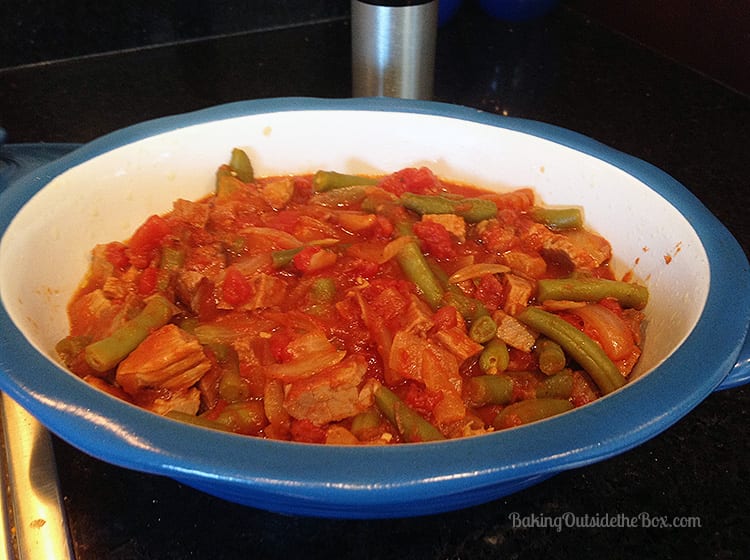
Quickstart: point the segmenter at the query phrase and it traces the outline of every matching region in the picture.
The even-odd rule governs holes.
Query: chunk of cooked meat
[[[507,274],[502,277],[505,284],[506,299],[502,310],[511,315],[515,315],[519,313],[527,306],[529,301],[534,293],[535,285],[530,281],[514,274]]]
[[[453,214],[426,214],[422,216],[422,221],[439,223],[452,235],[461,242],[465,242],[467,226],[463,217]]]
[[[589,269],[597,268],[609,260],[612,255],[611,246],[607,240],[600,236],[590,232],[581,230],[572,230],[567,232],[555,233],[545,238],[542,244],[544,251],[561,254],[568,258],[575,267]]]
[[[270,206],[276,210],[283,208],[288,204],[294,194],[294,183],[291,178],[286,177],[271,181],[262,186],[260,190],[260,195]]]
[[[161,415],[165,415],[170,412],[174,411],[190,415],[196,415],[200,406],[200,392],[196,387],[191,387],[186,390],[174,392],[165,391],[148,404],[140,403],[144,408]]]
[[[510,346],[525,352],[530,352],[536,340],[537,335],[527,326],[514,317],[498,309],[492,316],[497,325],[497,337]]]
[[[116,382],[128,393],[132,395],[143,389],[153,389],[162,388],[177,392],[193,386],[211,367],[211,363],[198,339],[173,324],[169,324],[153,332],[132,352],[119,365],[116,372]]]
[[[295,419],[307,419],[317,426],[347,418],[365,410],[371,406],[373,401],[373,392],[367,383],[361,391],[358,386],[363,381],[367,366],[363,358],[354,355],[338,364],[305,378],[285,386],[284,408]]]

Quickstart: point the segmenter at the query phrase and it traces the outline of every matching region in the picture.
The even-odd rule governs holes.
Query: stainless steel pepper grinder
[[[383,96],[416,99],[431,99],[433,94],[435,55],[438,15],[438,0],[351,0],[352,61],[353,97]]]

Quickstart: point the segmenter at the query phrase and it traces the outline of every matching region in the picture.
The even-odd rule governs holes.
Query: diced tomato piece
[[[252,294],[252,290],[250,285],[240,270],[235,267],[231,266],[225,270],[224,280],[222,286],[222,295],[224,300],[231,305],[235,306],[239,306],[247,302]]]
[[[287,362],[292,359],[292,356],[288,349],[288,345],[294,338],[291,332],[285,329],[274,332],[269,341],[269,346],[274,359],[278,362]]]
[[[354,278],[359,277],[366,278],[370,278],[376,275],[380,269],[380,265],[375,262],[363,259],[353,259],[346,263],[345,271],[346,276]]]
[[[304,248],[294,256],[292,263],[297,270],[304,273],[317,271],[333,265],[337,259],[337,255],[334,253],[316,246],[309,246]]]
[[[407,383],[402,391],[401,397],[408,406],[423,416],[431,416],[435,406],[443,399],[443,394],[437,391],[431,391],[424,387],[416,383]]]
[[[127,246],[119,242],[108,243],[105,249],[105,258],[116,268],[120,270],[125,270],[130,265],[130,261],[127,255]]]
[[[457,310],[452,305],[446,305],[437,310],[433,316],[434,327],[433,328],[434,332],[439,332],[440,330],[454,328],[457,324]]]
[[[153,215],[146,220],[136,231],[130,240],[129,245],[129,254],[131,262],[138,268],[146,268],[154,256],[155,251],[159,248],[163,239],[170,233],[170,227],[168,221],[164,218],[157,215]]]
[[[439,180],[430,169],[424,167],[419,168],[406,168],[389,175],[382,180],[378,185],[383,189],[399,196],[405,192],[410,192],[419,194],[436,193],[439,187]]]
[[[389,219],[384,216],[378,215],[374,226],[372,229],[373,235],[374,237],[383,238],[388,238],[392,235],[395,228],[393,224]]]
[[[143,296],[151,295],[155,292],[159,278],[159,270],[155,267],[148,267],[143,270],[138,279],[137,285],[138,293]]]
[[[377,317],[387,320],[400,318],[408,307],[410,299],[410,293],[408,290],[408,283],[395,281],[382,280],[373,282],[365,291],[365,296],[370,303],[373,311]]]
[[[455,256],[456,250],[450,234],[442,224],[430,221],[422,221],[414,224],[413,229],[415,235],[422,241],[422,245],[426,252],[437,258],[449,258]]]
[[[137,250],[148,248],[153,248],[159,246],[163,238],[171,231],[167,219],[157,215],[151,215],[136,231],[130,241],[130,248]]]
[[[321,247],[309,246],[304,248],[298,253],[294,256],[293,260],[293,264],[296,269],[302,272],[306,271],[310,267],[310,263],[313,255],[322,250]]]
[[[293,420],[291,424],[291,434],[294,441],[309,443],[324,443],[326,436],[326,429],[317,426],[310,421],[305,419],[301,419],[299,420]]]
[[[482,277],[475,291],[474,296],[484,304],[489,309],[494,310],[502,306],[505,298],[504,288],[502,283],[495,275],[491,274]]]

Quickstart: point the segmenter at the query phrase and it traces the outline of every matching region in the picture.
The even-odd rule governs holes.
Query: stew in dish
[[[246,153],[235,148],[228,163],[218,167],[215,193],[199,201],[176,200],[170,213],[148,217],[129,240],[100,244],[93,249],[90,269],[69,305],[70,334],[57,344],[57,352],[68,369],[96,387],[142,408],[180,420],[250,436],[313,443],[344,444],[390,444],[464,437],[510,428],[580,407],[623,386],[640,355],[642,311],[648,300],[648,289],[629,278],[615,278],[610,266],[613,250],[606,239],[586,229],[580,207],[543,207],[531,187],[500,193],[442,180],[427,168],[406,168],[381,177],[347,175],[331,171],[295,176],[256,177]]]

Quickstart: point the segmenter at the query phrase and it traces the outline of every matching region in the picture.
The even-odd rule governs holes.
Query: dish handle
[[[737,360],[735,364],[723,381],[716,387],[715,391],[723,390],[733,388],[744,384],[750,381],[750,333],[746,338]]]

